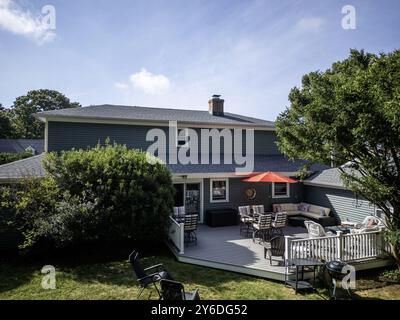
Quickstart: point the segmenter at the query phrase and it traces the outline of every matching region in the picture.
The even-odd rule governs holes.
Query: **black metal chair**
[[[184,226],[185,239],[184,239],[186,244],[191,243],[197,244],[197,235],[196,233],[198,225],[198,215],[196,214],[191,214],[189,215],[185,215]]]
[[[154,285],[157,292],[160,296],[159,288],[158,290],[156,283],[163,279],[168,279],[172,280],[171,276],[168,273],[164,268],[162,264],[158,264],[147,268],[143,268],[140,262],[139,255],[138,251],[133,251],[129,256],[129,262],[131,263],[133,270],[135,274],[140,287],[142,288],[137,298],[139,299],[145,289],[149,286]],[[149,296],[150,299],[151,292]]]
[[[276,236],[267,241],[265,241],[263,245],[264,245],[264,258],[267,259],[267,253],[269,256],[271,266],[272,264],[273,258],[271,257],[284,257],[285,251],[285,238],[282,236]]]
[[[198,289],[192,291],[186,292],[182,283],[176,281],[168,280],[164,280],[164,279],[160,281],[161,291],[160,296],[160,300],[172,301],[183,300],[200,300],[199,292]]]

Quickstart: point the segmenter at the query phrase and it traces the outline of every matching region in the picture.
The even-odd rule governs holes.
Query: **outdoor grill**
[[[332,280],[332,293],[331,298],[336,299],[336,295],[337,283],[338,282],[342,281],[344,277],[348,274],[347,272],[343,272],[343,268],[348,265],[347,264],[347,263],[340,261],[328,261],[325,266]],[[351,296],[349,291],[347,290],[348,295]]]
[[[341,261],[331,261],[326,263],[326,268],[328,271],[332,279],[334,279],[340,281],[345,277],[347,273],[342,273],[343,268],[347,265],[347,264]]]

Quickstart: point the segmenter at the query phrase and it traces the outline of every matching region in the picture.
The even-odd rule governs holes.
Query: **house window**
[[[289,183],[273,183],[272,186],[272,197],[275,198],[286,198],[290,197],[290,190]]]
[[[177,132],[177,146],[180,147],[188,147],[188,142],[189,138],[188,129],[178,129]]]
[[[210,182],[210,202],[214,203],[223,202],[229,202],[229,180],[227,179],[211,179]]]

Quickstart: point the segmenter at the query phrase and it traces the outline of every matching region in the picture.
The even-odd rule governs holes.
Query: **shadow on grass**
[[[1,256],[0,261],[0,293],[2,293],[18,288],[30,282],[36,277],[41,276],[42,267],[46,265],[51,265],[55,267],[57,272],[61,273],[61,277],[68,278],[85,282],[102,282],[112,284],[124,284],[133,286],[136,282],[127,260],[129,254],[132,246],[126,244],[121,246],[111,247],[96,247],[90,246],[78,249],[72,248],[49,252],[48,254],[40,253],[25,255],[22,254],[18,255]],[[155,255],[162,254],[166,254],[168,248],[161,246],[156,249],[143,249],[144,252]]]
[[[127,259],[129,254],[133,248],[123,246],[109,250],[97,249],[93,251],[80,251],[35,259],[30,258],[0,265],[0,293],[10,291],[30,282],[39,274],[42,267],[49,264],[55,266],[62,280],[71,280],[83,284],[94,284],[98,283],[125,288],[138,290],[136,278]],[[308,291],[300,291],[296,297],[293,290],[285,287],[283,283],[270,280],[265,280],[236,273],[177,262],[168,249],[161,245],[155,250],[143,251],[142,263],[144,267],[162,263],[174,279],[184,283],[187,290],[198,288],[203,292],[208,299],[304,299],[329,299],[329,292],[325,289],[320,289],[316,292]],[[377,280],[377,271],[364,275],[359,282],[359,287],[352,295],[352,299],[369,299],[358,294],[359,290],[375,289],[386,287],[388,283]]]
[[[33,267],[22,267],[18,265],[12,264],[0,264],[0,293],[9,291],[16,288],[21,286],[29,282],[33,279],[35,271],[38,271]]]

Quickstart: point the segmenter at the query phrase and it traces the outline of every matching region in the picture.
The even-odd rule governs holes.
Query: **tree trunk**
[[[398,246],[392,243],[390,243],[390,246],[393,256],[395,259],[398,268],[400,271],[400,257],[399,250]]]

